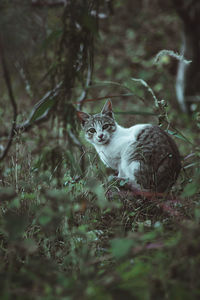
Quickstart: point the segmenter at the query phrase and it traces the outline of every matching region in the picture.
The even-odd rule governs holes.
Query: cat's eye
[[[111,126],[108,124],[104,124],[106,125],[103,125],[102,129],[104,130],[109,128]]]
[[[96,131],[94,128],[90,128],[88,131],[88,132],[93,133],[97,132]]]

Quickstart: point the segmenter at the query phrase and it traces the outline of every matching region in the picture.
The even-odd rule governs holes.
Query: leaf
[[[13,188],[9,187],[4,187],[0,189],[0,202],[5,201],[9,201],[13,199],[14,197],[15,199],[16,194],[15,190]]]
[[[37,120],[45,114],[52,108],[55,103],[55,99],[51,98],[47,98],[49,99],[45,99],[45,101],[39,101],[35,107],[35,108],[29,119],[30,124],[31,123],[35,121],[36,120]]]
[[[154,115],[155,116],[159,114],[152,112],[138,111],[133,111],[121,112],[117,111],[119,112],[114,112],[114,114],[122,114],[127,115],[125,114],[130,115]]]
[[[55,213],[49,206],[44,206],[43,209],[40,214],[38,218],[38,220],[40,224],[40,225],[44,226],[48,224],[53,220]]]
[[[186,142],[188,142],[188,140],[183,136],[175,132],[170,130],[166,130],[167,133],[176,137]]]
[[[55,97],[58,95],[60,87],[62,86],[63,82],[59,82],[54,89],[49,91],[44,95],[42,99],[35,104],[29,117],[24,123],[19,126],[21,128],[28,126],[35,121],[40,119],[46,116],[50,110],[56,102],[56,101]]]
[[[192,182],[187,184],[184,189],[182,194],[181,195],[182,197],[186,197],[193,196],[197,191],[198,193],[199,186],[197,182],[195,181]]]
[[[198,163],[200,162],[194,162],[189,164],[185,166],[184,165],[184,169],[187,169],[200,164]]]
[[[129,252],[134,243],[133,240],[128,239],[124,239],[116,238],[111,241],[111,253],[118,259],[123,257],[127,255]]]
[[[22,245],[24,249],[28,254],[32,254],[36,252],[38,248],[37,244],[36,243],[33,239],[27,238],[29,239],[25,239],[21,245]]]
[[[42,225],[47,225],[50,221],[51,223],[52,217],[48,215],[47,215],[43,215],[39,217],[39,223]]]
[[[60,29],[57,29],[51,32],[44,41],[43,44],[43,48],[47,48],[54,42],[56,41],[54,40],[58,40],[62,34],[62,29],[58,28]]]
[[[5,228],[8,235],[11,240],[15,240],[23,236],[23,235],[28,224],[28,214],[20,215],[13,211],[15,210],[8,210],[5,215]]]

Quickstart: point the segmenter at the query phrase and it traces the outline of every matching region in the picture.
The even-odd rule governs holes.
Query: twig
[[[47,92],[42,98],[42,99],[37,102],[34,106],[31,112],[29,117],[24,123],[16,125],[16,132],[19,132],[20,130],[25,131],[27,131],[31,128],[36,124],[39,124],[47,120],[49,116],[51,109],[47,109],[43,115],[37,119],[33,121],[31,121],[32,118],[35,113],[40,106],[44,103],[51,97],[51,98],[55,98],[58,94],[61,87],[63,83],[61,81],[54,89]]]
[[[74,145],[75,146],[79,148],[77,149],[79,149],[81,153],[80,160],[80,166],[83,173],[85,169],[85,155],[84,157],[85,151],[84,146],[82,145],[78,139],[74,134],[71,129],[68,129],[68,133],[71,141]]]
[[[186,64],[189,64],[193,61],[189,60],[186,60],[183,55],[181,55],[171,50],[161,50],[156,56],[154,60],[154,64],[158,64],[159,61],[161,57],[166,56],[164,55],[170,56],[180,61],[182,61]]]
[[[154,100],[156,108],[160,107],[159,106],[159,101],[156,96],[154,92],[150,86],[142,79],[134,78],[132,78],[130,79],[136,82],[139,82],[141,84],[145,87],[146,87],[148,91],[152,96]]]
[[[42,116],[33,121],[31,120],[33,116],[39,107],[41,105],[47,101],[50,97],[53,98],[57,96],[62,85],[62,82],[60,82],[54,89],[49,91],[43,96],[41,100],[38,101],[34,106],[32,110],[28,119],[24,122],[20,124],[15,124],[15,129],[13,133],[14,135],[21,131],[27,131],[33,127],[35,125],[37,125],[49,119],[50,113],[55,106],[53,104],[53,107],[45,111]]]
[[[74,145],[78,147],[78,148],[82,150],[82,146],[83,147],[79,140],[77,138],[73,133],[71,129],[70,130],[69,128],[68,133]]]
[[[33,97],[33,93],[31,87],[31,85],[22,66],[20,64],[18,60],[15,64],[15,66],[20,75],[20,76],[22,79],[25,85],[25,89],[29,97],[31,98]]]
[[[102,100],[110,98],[121,97],[125,97],[132,96],[135,94],[131,93],[126,93],[128,94],[111,95],[107,95],[102,97],[93,98],[85,99],[82,100],[82,103],[91,102]],[[80,103],[80,99],[77,103],[78,104]]]
[[[63,0],[51,1],[44,1],[36,0],[32,0],[32,6],[38,7],[42,7],[46,6],[51,7],[62,6],[66,6],[67,2],[67,0]]]
[[[168,117],[166,109],[167,103],[166,104],[165,100],[158,100],[158,99],[155,94],[153,90],[147,83],[147,82],[142,79],[132,78],[130,79],[134,81],[134,82],[138,82],[143,85],[152,96],[154,101],[154,104],[157,112],[158,110],[159,114],[159,125],[162,124],[163,120],[164,122],[165,120],[168,125],[170,123]]]
[[[10,133],[8,138],[8,142],[1,156],[0,157],[0,161],[2,161],[6,156],[12,143],[13,138],[15,134],[16,125],[17,113],[17,104],[16,104],[12,88],[12,86],[9,73],[6,62],[3,44],[3,40],[0,32],[0,52],[1,62],[3,70],[5,82],[8,90],[9,99],[13,109],[13,117],[12,126],[10,130]]]
[[[42,8],[46,6],[47,7],[52,8],[62,6],[66,6],[68,1],[69,0],[51,0],[45,0],[47,1],[41,0],[32,0],[31,4],[33,7]],[[104,13],[103,12],[99,13],[95,10],[91,10],[91,16],[95,16],[94,17],[98,16],[99,19],[104,19],[108,18],[108,14]]]
[[[91,83],[92,78],[93,68],[92,69],[93,63],[92,58],[90,55],[89,60],[87,74],[86,82],[85,84],[85,88],[81,94],[81,95],[78,100],[77,105],[77,109],[80,110],[81,110],[82,107],[87,95],[88,88]]]

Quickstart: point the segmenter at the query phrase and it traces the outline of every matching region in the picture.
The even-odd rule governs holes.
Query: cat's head
[[[110,100],[108,100],[100,113],[93,115],[88,114],[80,111],[77,112],[78,117],[81,122],[82,127],[85,133],[85,136],[88,141],[93,144],[98,145],[105,145],[109,143],[114,132],[115,132],[116,128],[116,124],[114,118],[114,116],[112,110],[112,104]]]

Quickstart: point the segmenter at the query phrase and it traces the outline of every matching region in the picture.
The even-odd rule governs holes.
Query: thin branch
[[[160,58],[162,58],[164,56],[170,56],[176,59],[185,63],[186,65],[191,63],[193,61],[189,60],[186,60],[183,55],[181,55],[171,50],[162,50],[155,56],[154,63],[154,64],[158,64],[160,60]]]
[[[36,112],[39,107],[40,106],[46,102],[51,97],[52,99],[59,95],[59,89],[61,88],[62,84],[62,82],[60,82],[54,89],[47,92],[42,98],[42,99],[37,102],[34,106],[27,120],[24,122],[20,124],[15,125],[14,135],[21,131],[27,131],[31,129],[34,125],[37,125],[46,121],[47,121],[50,115],[50,112],[55,108],[54,104],[52,108],[48,109],[44,112],[42,116],[37,119],[33,121],[31,120],[33,116]],[[55,103],[56,105],[56,102]]]
[[[31,85],[28,79],[24,69],[23,68],[20,64],[18,60],[15,64],[15,66],[17,70],[18,71],[20,76],[22,80],[25,85],[25,89],[27,93],[27,95],[31,98],[33,97],[33,93],[32,90]]]
[[[78,147],[81,153],[80,160],[80,166],[83,173],[84,173],[85,167],[85,155],[84,157],[85,151],[84,146],[82,145],[78,139],[73,133],[71,129],[69,129],[68,132],[69,137],[74,146]]]
[[[131,78],[132,81],[133,79],[133,81],[141,83],[144,87],[146,87],[148,91],[152,96],[154,100],[155,105],[158,109],[159,105],[159,101],[156,96],[154,92],[151,87],[147,84],[147,82],[142,79],[135,78]]]
[[[13,138],[15,134],[16,125],[17,113],[17,104],[16,104],[13,92],[12,87],[10,76],[7,65],[5,57],[4,49],[3,44],[3,40],[1,34],[0,35],[0,52],[1,62],[3,70],[4,77],[5,81],[8,91],[9,98],[13,109],[13,117],[12,126],[10,130],[10,133],[8,138],[8,142],[1,156],[0,157],[0,161],[2,161],[6,156],[12,143]]]
[[[37,7],[42,7],[46,6],[51,7],[62,6],[66,6],[67,4],[67,0],[63,0],[51,1],[52,0],[46,1],[36,0],[32,0],[32,6]]]
[[[75,135],[73,133],[71,129],[69,129],[68,132],[69,135],[71,140],[72,140],[73,144],[78,147],[78,148],[82,150],[83,145],[82,145]]]
[[[82,107],[84,102],[85,102],[85,100],[87,96],[88,88],[91,83],[93,71],[93,60],[92,55],[89,54],[90,57],[89,58],[88,68],[87,72],[87,76],[86,80],[85,87],[78,100],[77,105],[77,109],[80,110],[81,110]]]
[[[126,93],[128,94],[111,95],[107,95],[102,97],[93,98],[85,99],[82,100],[82,103],[90,102],[99,101],[97,100],[102,100],[110,98],[121,97],[125,97],[132,96],[135,94],[131,93]],[[77,104],[80,104],[80,98],[79,101],[78,100]]]
[[[46,110],[42,116],[37,119],[33,121],[32,122],[32,118],[35,113],[42,104],[44,103],[51,97],[52,99],[58,96],[59,92],[60,89],[63,83],[64,82],[61,82],[57,84],[57,85],[54,89],[47,92],[42,98],[42,99],[37,102],[34,106],[31,112],[29,117],[24,123],[16,125],[16,132],[23,131],[27,131],[31,128],[36,124],[39,124],[47,120],[50,114],[51,108]],[[55,106],[51,107],[54,108],[54,107]]]
[[[147,83],[147,82],[142,79],[132,78],[130,79],[136,82],[138,82],[143,85],[152,96],[154,101],[154,104],[157,112],[158,110],[159,114],[159,125],[163,123],[164,121],[169,125],[170,122],[169,121],[166,109],[167,103],[166,104],[165,100],[158,100],[158,99],[155,94],[153,90]]]
[[[31,4],[33,7],[42,8],[46,6],[47,7],[52,8],[62,6],[66,6],[68,4],[68,0],[56,0],[58,1],[52,0],[45,0],[47,1],[41,0],[32,0]],[[102,12],[98,14],[96,10],[91,10],[91,16],[98,17],[100,19],[104,19],[108,18],[108,14]]]

